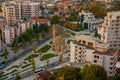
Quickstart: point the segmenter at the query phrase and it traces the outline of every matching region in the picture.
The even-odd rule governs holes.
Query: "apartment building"
[[[79,13],[80,17],[80,20],[84,28],[92,30],[97,29],[98,26],[102,25],[103,21],[103,19],[99,18],[95,18],[95,15],[94,17],[93,13],[81,11],[83,12]]]
[[[20,1],[9,1],[2,3],[2,6],[3,16],[5,19],[7,23],[7,24],[12,25],[10,24],[15,24],[20,20],[25,18],[29,19],[31,17],[35,16],[39,16],[40,8],[40,3],[27,1],[22,1],[24,2]]]
[[[14,24],[12,25],[16,24],[16,18],[15,14],[16,16],[15,9],[14,5],[11,4],[6,2],[7,3],[2,3],[2,5],[3,17],[4,17],[6,22],[8,25],[11,25]]]
[[[13,41],[17,36],[17,31],[15,26],[10,26],[6,25],[2,30],[2,42],[3,40],[4,44],[8,44],[11,45]]]
[[[82,64],[82,66],[85,64],[97,64],[103,66],[107,72],[108,76],[115,76],[116,72],[116,68],[115,66],[117,62],[117,50],[115,49],[109,48],[109,45],[101,42],[97,42],[99,41],[95,38],[88,35],[80,35],[76,37],[76,40],[71,41],[70,44],[70,61],[71,63],[75,63]]]
[[[98,31],[102,33],[100,33],[101,35],[101,40],[105,43],[107,43],[111,46],[109,47],[116,48],[120,49],[120,34],[119,36],[120,32],[120,11],[115,11],[117,12],[108,12],[106,17],[105,18],[104,23],[102,25],[101,29],[98,29],[102,31]]]
[[[32,27],[32,25],[30,21],[21,21],[19,22],[18,23],[17,33],[19,34],[17,34],[18,36],[22,33],[28,28]]]

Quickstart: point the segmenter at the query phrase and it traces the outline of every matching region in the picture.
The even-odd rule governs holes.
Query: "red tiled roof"
[[[120,49],[117,54],[118,54],[118,57],[120,57]]]
[[[47,79],[51,74],[51,72],[50,71],[46,71],[41,73],[40,73],[37,79],[38,80],[47,80]]]
[[[37,22],[42,23],[46,22],[50,22],[50,20],[49,19],[45,19],[41,18],[43,19],[36,17],[31,17],[31,19],[35,20]]]

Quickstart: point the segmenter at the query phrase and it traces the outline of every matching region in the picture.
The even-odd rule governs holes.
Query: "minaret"
[[[55,29],[56,31],[55,26],[54,24],[53,26],[53,42],[54,44],[54,40],[56,35],[55,36],[56,32]]]

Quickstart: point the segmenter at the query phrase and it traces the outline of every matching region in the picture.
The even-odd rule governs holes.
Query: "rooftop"
[[[85,48],[94,50],[94,48],[93,47],[82,44],[80,44],[80,42],[75,41],[77,40],[72,40],[73,43],[80,46],[84,46]]]
[[[50,20],[48,19],[35,17],[31,17],[31,19],[37,22],[42,23],[46,22],[50,22]]]
[[[95,51],[94,54],[98,54],[103,55],[113,56],[117,51],[117,49],[110,48],[105,52]]]
[[[120,15],[120,11],[116,11],[112,12],[108,12],[108,14],[116,15]]]

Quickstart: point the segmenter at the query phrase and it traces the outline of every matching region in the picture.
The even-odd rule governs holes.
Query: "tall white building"
[[[10,26],[6,25],[3,29],[2,27],[2,39],[5,45],[6,44],[12,44],[13,40],[17,37],[17,31],[15,26]]]
[[[108,12],[106,17],[105,18],[104,23],[102,25],[101,29],[98,29],[102,31],[99,31],[101,35],[101,40],[105,43],[107,43],[111,46],[109,47],[116,48],[120,49],[120,11],[115,11],[117,12]]]
[[[28,28],[32,27],[32,25],[30,21],[21,21],[19,22],[18,23],[17,33],[19,34],[17,34],[18,36],[22,33]]]
[[[71,40],[70,47],[70,62],[73,63],[91,64],[95,64],[103,66],[107,72],[108,76],[115,76],[116,72],[116,68],[115,66],[117,62],[117,52],[119,52],[115,49],[109,48],[109,45],[102,43],[97,41],[97,39],[88,35],[78,35],[80,36],[76,37],[76,40],[72,41]]]

